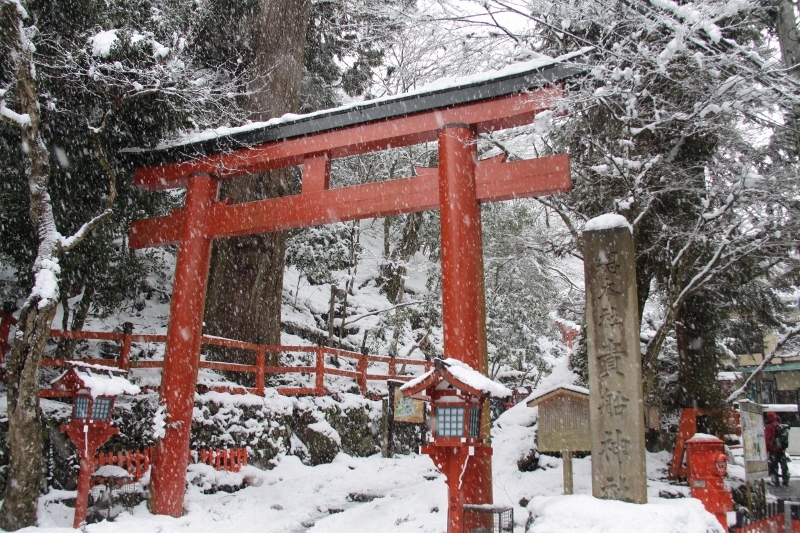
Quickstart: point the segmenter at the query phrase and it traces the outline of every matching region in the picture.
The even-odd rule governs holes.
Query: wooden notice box
[[[589,421],[589,390],[582,387],[568,385],[535,392],[527,399],[527,407],[539,407],[537,439],[539,452],[558,452],[562,454],[564,467],[564,494],[572,494],[572,452],[591,451],[591,443]]]

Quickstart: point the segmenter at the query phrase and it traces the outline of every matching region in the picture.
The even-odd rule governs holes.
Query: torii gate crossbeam
[[[564,192],[570,189],[568,157],[564,155],[505,163],[501,157],[477,162],[476,134],[530,123],[537,113],[550,108],[561,93],[551,68],[537,71],[539,82],[532,82],[530,73],[500,80],[505,88],[485,99],[486,86],[457,88],[459,100],[437,108],[442,94],[424,95],[402,112],[371,121],[369,113],[353,124],[317,132],[306,122],[304,134],[234,149],[203,146],[200,157],[153,152],[130,156],[136,168],[135,184],[148,190],[187,187],[185,207],[165,217],[133,222],[130,233],[130,247],[141,248],[171,244],[179,244],[160,400],[168,416],[165,436],[157,446],[153,463],[151,508],[156,514],[182,515],[184,487],[211,246],[212,239],[440,208],[442,243],[444,352],[485,373],[487,368],[480,213],[479,203]],[[420,168],[414,177],[330,190],[330,159],[435,140],[439,145],[439,168]],[[218,201],[218,180],[295,165],[303,165],[302,191],[295,195],[234,205],[226,200]],[[480,504],[492,502],[491,461],[488,456],[471,461],[463,474],[464,502]],[[562,79],[577,72],[557,65]],[[427,97],[434,98],[434,105],[423,108]],[[191,147],[178,147],[188,153]]]

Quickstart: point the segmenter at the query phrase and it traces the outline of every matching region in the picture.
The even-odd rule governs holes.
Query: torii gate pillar
[[[182,515],[185,489],[185,475],[188,463],[195,387],[199,366],[205,299],[210,260],[211,241],[206,232],[207,210],[218,198],[218,180],[206,174],[195,174],[188,179],[183,219],[180,234],[181,239],[177,259],[169,325],[167,332],[168,341],[165,356],[165,367],[171,371],[162,372],[161,407],[167,407],[165,434],[155,448],[154,462],[159,468],[153,468],[150,488],[154,497],[150,498],[151,512],[177,517]]]
[[[441,128],[438,135],[439,171],[439,192],[442,258],[442,289],[444,352],[446,356],[461,360],[486,376],[488,369],[485,318],[485,307],[480,206],[477,199],[475,173],[477,158],[476,134],[473,128],[464,124],[449,124]],[[461,484],[464,504],[493,503],[491,456],[469,457]],[[489,410],[485,410],[483,424],[488,424]]]

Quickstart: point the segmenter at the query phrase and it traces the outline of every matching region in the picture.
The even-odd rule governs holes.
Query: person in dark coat
[[[784,485],[788,485],[789,475],[787,459],[785,449],[779,446],[777,440],[777,435],[780,421],[776,412],[767,412],[766,417],[767,423],[764,430],[767,451],[768,453],[768,471],[773,484],[778,486],[779,482],[778,466],[780,466],[782,480]]]

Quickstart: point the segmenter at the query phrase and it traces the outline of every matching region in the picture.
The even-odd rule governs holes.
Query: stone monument
[[[636,503],[647,503],[644,411],[634,248],[630,225],[622,215],[609,214],[591,219],[583,231],[588,360],[589,365],[590,417],[593,495],[598,498],[619,500]]]

